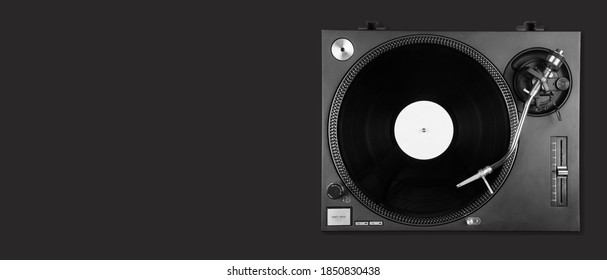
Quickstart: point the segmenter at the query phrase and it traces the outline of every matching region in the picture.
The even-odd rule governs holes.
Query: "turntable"
[[[322,150],[321,231],[580,231],[579,199],[579,158],[580,32],[549,32],[529,21],[513,32],[430,32],[390,31],[371,22],[359,30],[322,30]]]

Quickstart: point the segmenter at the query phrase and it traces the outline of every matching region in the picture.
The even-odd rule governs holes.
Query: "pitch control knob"
[[[343,186],[339,185],[340,184],[332,183],[334,184],[330,184],[327,188],[327,194],[329,198],[334,199],[338,199],[344,195],[345,194],[345,190]]]

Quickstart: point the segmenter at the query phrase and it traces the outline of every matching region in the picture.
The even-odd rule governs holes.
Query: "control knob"
[[[344,187],[338,184],[334,183],[331,183],[327,188],[327,194],[329,198],[334,199],[338,199],[342,197],[345,193],[345,191]]]

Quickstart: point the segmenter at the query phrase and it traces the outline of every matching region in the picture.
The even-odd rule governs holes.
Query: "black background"
[[[12,17],[6,19],[4,45],[5,69],[4,88],[2,171],[0,190],[0,259],[461,259],[590,259],[606,257],[607,239],[606,211],[604,106],[607,100],[604,89],[605,39],[604,9],[597,4],[584,4],[580,1],[447,1],[440,3],[433,1],[326,1],[321,3],[284,1],[214,2],[192,4],[85,4],[26,4],[5,9]],[[320,29],[352,29],[364,24],[365,19],[377,19],[393,30],[490,30],[507,31],[526,20],[537,20],[549,30],[582,30],[582,231],[578,233],[543,233],[503,232],[481,233],[408,232],[376,233],[320,233],[320,202],[321,90]]]

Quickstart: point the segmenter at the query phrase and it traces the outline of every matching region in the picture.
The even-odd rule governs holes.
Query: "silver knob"
[[[352,42],[347,39],[343,38],[340,38],[333,42],[333,43],[331,47],[331,51],[333,55],[337,60],[344,61],[349,59],[354,53],[354,48]]]

